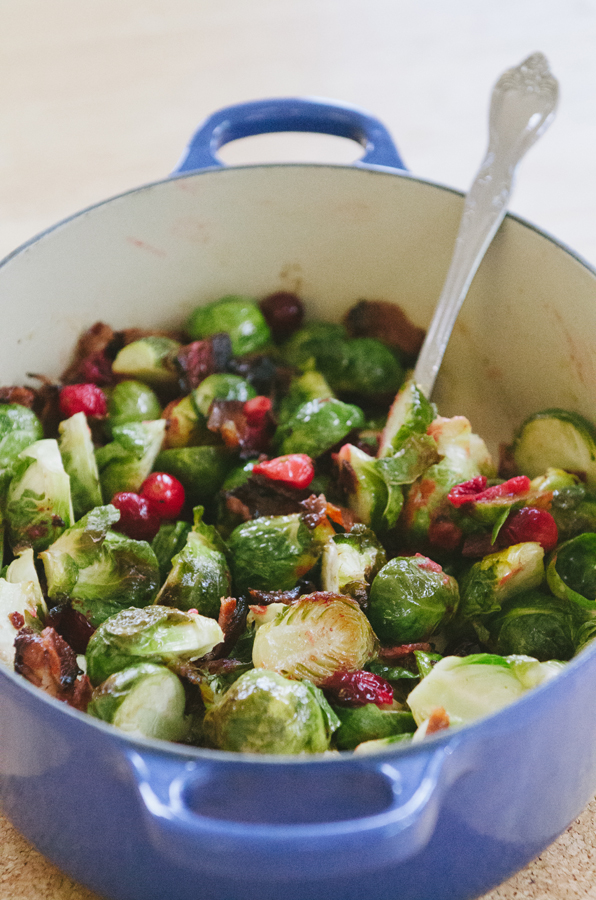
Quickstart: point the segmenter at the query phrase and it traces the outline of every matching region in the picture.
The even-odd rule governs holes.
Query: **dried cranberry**
[[[183,485],[175,478],[167,473],[155,472],[148,476],[141,486],[140,495],[148,501],[155,515],[162,519],[177,519],[184,505],[185,499],[185,491]]]
[[[276,341],[281,341],[288,338],[301,327],[304,316],[304,308],[301,300],[294,293],[281,291],[269,295],[260,301],[259,307]]]
[[[467,503],[491,503],[501,499],[510,499],[527,492],[530,488],[530,479],[526,476],[518,476],[511,478],[504,482],[485,489],[487,479],[483,476],[477,476],[468,481],[453,487],[448,494],[448,498],[452,505],[458,508]]]
[[[69,417],[77,413],[82,412],[87,416],[95,418],[104,418],[107,413],[107,401],[103,392],[95,383],[83,383],[64,386],[60,392],[59,403],[60,412],[65,417]]]
[[[253,474],[262,475],[273,481],[280,482],[290,487],[304,489],[309,486],[313,479],[315,472],[312,460],[307,454],[290,454],[267,461],[262,462],[254,466]]]
[[[269,397],[261,396],[257,396],[245,402],[243,410],[249,425],[254,426],[260,426],[264,424],[267,419],[272,408],[272,402]]]
[[[114,525],[115,529],[136,540],[151,541],[159,531],[160,519],[155,513],[148,499],[132,492],[121,492],[114,495],[111,502],[120,512],[120,520]]]
[[[498,540],[499,546],[503,547],[525,542],[534,541],[539,543],[547,553],[554,548],[558,541],[558,531],[556,523],[551,514],[545,510],[532,507],[524,507],[511,513],[499,533]]]
[[[360,670],[359,671],[335,673],[322,684],[322,688],[331,699],[340,706],[357,707],[372,703],[378,706],[388,705],[393,702],[393,689],[388,681],[368,671]]]

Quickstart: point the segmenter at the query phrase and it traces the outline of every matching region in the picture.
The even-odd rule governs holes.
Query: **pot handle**
[[[187,870],[255,879],[288,879],[357,874],[404,861],[424,848],[432,836],[445,791],[468,768],[459,754],[452,755],[458,738],[434,748],[413,748],[397,757],[375,756],[296,763],[236,761],[229,758],[184,759],[127,750],[147,826],[149,839],[158,853],[165,853]]]
[[[388,131],[378,119],[355,107],[333,101],[309,98],[273,98],[234,105],[219,110],[206,119],[193,136],[172,175],[207,168],[225,166],[216,154],[218,150],[228,142],[250,136],[274,132],[312,132],[333,135],[352,139],[365,148],[364,156],[352,165],[359,167],[376,166],[406,169]]]

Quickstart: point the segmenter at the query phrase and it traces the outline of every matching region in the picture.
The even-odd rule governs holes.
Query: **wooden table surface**
[[[561,103],[556,122],[522,165],[512,208],[596,264],[596,230],[592,211],[596,194],[596,4],[587,0],[427,0],[424,4],[395,0],[151,0],[0,0],[0,257],[55,222],[88,205],[135,186],[164,176],[173,168],[194,128],[212,111],[235,102],[273,96],[314,96],[336,98],[368,109],[388,125],[409,168],[416,174],[466,190],[484,153],[490,89],[501,72],[537,50],[544,51],[561,83]],[[493,900],[596,897],[595,802],[539,859],[488,896]],[[0,818],[0,900],[92,900],[95,896],[47,863],[4,819]],[[352,142],[318,136],[279,135],[249,139],[227,147],[221,154],[228,163],[286,160],[351,161],[360,154]]]

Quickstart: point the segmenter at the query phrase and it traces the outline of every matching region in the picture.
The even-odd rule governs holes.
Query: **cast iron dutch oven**
[[[596,790],[596,652],[587,649],[552,682],[474,726],[429,739],[420,745],[360,758],[347,755],[305,759],[235,755],[128,737],[53,700],[11,672],[0,671],[0,798],[3,811],[38,849],[74,878],[114,900],[361,900],[443,900],[476,897],[506,878],[546,847],[582,809]],[[427,326],[447,268],[462,206],[460,193],[408,175],[383,125],[354,108],[319,101],[286,99],[252,103],[219,111],[197,132],[174,176],[83,211],[14,252],[0,267],[2,314],[0,384],[20,383],[28,371],[59,375],[80,332],[99,318],[115,326],[176,326],[198,304],[232,292],[260,296],[278,289],[298,290],[312,316],[336,321],[358,298],[386,299],[400,304],[417,324]],[[435,398],[443,415],[464,414],[488,441],[507,440],[526,414],[558,405],[592,417],[596,385],[596,274],[580,258],[526,222],[508,215],[476,278],[448,348]],[[355,166],[277,165],[223,168],[214,153],[223,143],[246,135],[282,130],[323,132],[353,138],[365,147],[365,156]]]

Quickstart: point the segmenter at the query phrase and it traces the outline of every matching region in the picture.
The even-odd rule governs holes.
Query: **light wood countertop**
[[[544,51],[561,83],[561,103],[556,122],[522,165],[511,209],[558,238],[596,265],[596,232],[593,209],[596,198],[596,4],[586,0],[461,0],[456,4],[442,0],[406,4],[401,0],[223,0],[53,0],[0,0],[2,19],[0,43],[0,257],[40,231],[81,208],[137,185],[164,177],[173,168],[194,128],[210,113],[230,103],[273,96],[315,96],[335,98],[368,109],[387,125],[413,173],[463,189],[468,188],[485,148],[488,101],[492,85],[501,72],[537,50]],[[595,801],[540,858],[488,896],[492,900],[596,898]],[[92,900],[95,896],[50,865],[0,816],[0,898],[8,900]],[[358,155],[350,142],[318,136],[274,136],[250,139],[227,148],[222,155],[229,163],[294,159],[348,162]]]

